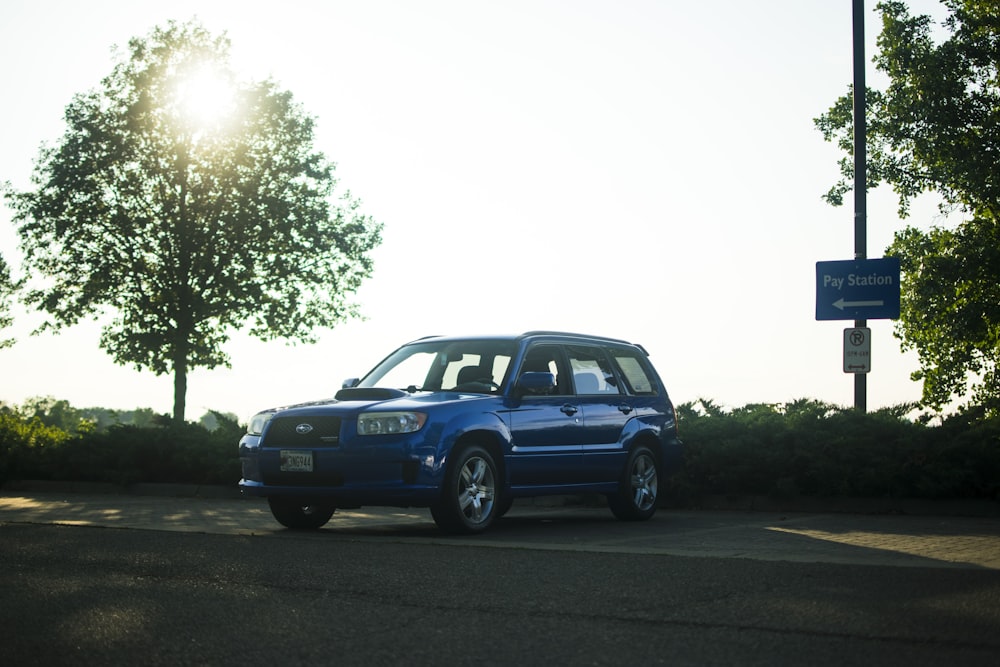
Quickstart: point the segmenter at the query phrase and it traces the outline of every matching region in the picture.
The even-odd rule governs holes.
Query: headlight
[[[426,421],[426,414],[415,412],[374,412],[360,415],[358,419],[358,435],[378,435],[410,433],[420,430]]]
[[[274,413],[270,411],[266,411],[255,414],[249,421],[247,429],[247,433],[250,435],[258,435],[262,434],[263,429]]]

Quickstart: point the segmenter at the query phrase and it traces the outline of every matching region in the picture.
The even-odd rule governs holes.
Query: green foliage
[[[37,417],[25,419],[9,411],[0,411],[0,483],[10,478],[31,477],[33,472],[41,467],[48,456],[72,437],[58,428],[46,425]]]
[[[1,412],[0,417],[0,484],[7,479],[33,479],[105,482],[124,485],[141,482],[235,485],[241,475],[235,446],[244,431],[236,422],[220,415],[218,426],[212,431],[193,423],[178,425],[172,422],[162,426],[141,426],[116,424],[102,430],[85,429],[72,435],[57,427],[45,425],[40,417],[25,418],[10,412]]]
[[[12,346],[15,341],[9,338],[2,337],[2,331],[13,323],[13,319],[10,311],[13,296],[16,288],[11,275],[10,270],[4,258],[0,255],[0,349]]]
[[[142,427],[155,425],[169,419],[155,413],[150,409],[144,408],[124,411],[101,408],[75,408],[67,401],[48,396],[28,398],[22,405],[9,409],[14,413],[28,419],[37,418],[45,425],[55,427],[72,434],[93,431],[103,431],[114,425],[129,425]]]
[[[938,193],[948,202],[979,214],[989,211],[994,218],[1000,201],[1000,184],[995,177],[997,152],[1000,146],[1000,82],[997,77],[997,64],[1000,60],[1000,11],[995,4],[968,0],[943,0],[950,13],[945,25],[950,37],[938,45],[933,41],[931,18],[909,15],[905,2],[883,1],[876,6],[883,19],[875,65],[891,79],[886,91],[866,90],[867,122],[867,184],[872,188],[883,182],[890,184],[899,196],[901,216],[907,215],[912,198],[930,190]],[[827,140],[835,142],[846,154],[840,162],[842,178],[825,198],[838,206],[853,184],[853,94],[850,90],[826,113],[813,121]]]
[[[936,409],[971,392],[971,401],[980,405],[1000,404],[1000,378],[997,371],[1000,349],[1000,183],[997,157],[1000,147],[1000,6],[983,0],[943,0],[949,15],[943,26],[948,38],[935,44],[930,17],[910,15],[904,2],[884,1],[876,5],[883,18],[876,67],[890,78],[886,91],[867,91],[867,182],[870,188],[888,182],[899,197],[900,216],[907,216],[912,199],[923,192],[938,192],[946,209],[959,209],[971,217],[953,230],[934,228],[927,232],[911,227],[897,233],[886,254],[900,257],[902,270],[901,313],[895,329],[905,348],[917,350],[921,369],[912,377],[923,382],[923,404]],[[842,177],[825,198],[837,206],[854,181],[852,93],[847,94],[814,123],[827,140],[835,142],[846,155],[840,162]]]
[[[782,405],[750,405],[726,412],[708,400],[678,406],[679,425],[685,446],[685,468],[675,481],[681,495],[718,494],[726,495],[900,497],[929,498],[1000,498],[1000,419],[964,412],[935,427],[907,419],[914,406],[902,405],[868,414],[812,400],[802,400]]]
[[[95,421],[84,416],[82,411],[72,407],[67,400],[57,400],[52,397],[35,397],[28,400],[18,409],[18,413],[30,419],[37,419],[45,425],[70,433],[92,430],[96,425]]]
[[[229,64],[229,41],[211,35],[197,23],[171,24],[135,39],[98,89],[75,96],[65,112],[67,130],[56,147],[43,148],[34,168],[32,191],[18,192],[7,184],[4,195],[13,209],[30,278],[23,300],[50,315],[43,328],[69,327],[84,318],[114,315],[103,330],[100,345],[119,363],[175,375],[174,420],[183,422],[188,369],[227,366],[230,360],[223,349],[233,331],[244,327],[259,338],[313,342],[315,328],[332,326],[358,314],[350,298],[373,269],[368,253],[380,243],[381,226],[358,212],[359,203],[346,192],[335,199],[334,165],[313,148],[315,121],[272,81],[238,84]]]
[[[921,367],[912,377],[923,382],[923,403],[938,409],[955,398],[970,394],[973,404],[999,408],[1000,394],[1000,227],[996,219],[974,218],[955,230],[933,229],[927,232],[909,228],[897,234],[887,253],[899,257],[904,278],[901,287],[901,316],[896,325],[896,335],[902,339],[904,349],[916,349]]]
[[[680,500],[696,501],[700,495],[742,495],[847,497],[972,498],[1000,499],[1000,420],[983,408],[965,410],[934,426],[908,418],[915,406],[902,405],[868,414],[804,398],[787,404],[751,404],[731,411],[707,399],[676,406],[681,436],[685,444],[685,466],[671,481],[671,492]],[[9,479],[32,479],[101,482],[125,485],[136,483],[174,483],[235,486],[241,475],[236,444],[245,432],[233,416],[212,412],[212,426],[193,423],[178,425],[170,420],[143,426],[120,424],[69,433],[44,423],[42,416],[26,416],[10,409],[0,409],[0,484]],[[72,407],[64,404],[62,411],[72,413]]]
[[[64,448],[63,455],[50,471],[52,479],[76,479],[126,484],[140,482],[159,483],[220,484],[235,485],[239,478],[239,464],[236,454],[236,445],[244,429],[225,428],[210,432],[196,424],[171,425],[156,427],[114,426],[106,431],[82,435]]]
[[[239,429],[238,417],[231,413],[222,413],[212,410],[210,410],[203,415],[198,423],[205,429],[209,431],[214,431],[218,429]]]

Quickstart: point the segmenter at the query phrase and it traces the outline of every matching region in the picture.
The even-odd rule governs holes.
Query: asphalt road
[[[1000,520],[930,517],[661,511],[651,522],[619,524],[601,507],[517,507],[488,534],[475,538],[448,538],[438,534],[426,512],[381,510],[338,514],[328,529],[304,535],[279,528],[260,501],[0,494],[0,664],[408,665],[608,665],[633,664],[712,665],[996,665],[1000,660]]]

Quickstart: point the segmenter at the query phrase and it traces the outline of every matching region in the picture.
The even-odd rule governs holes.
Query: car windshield
[[[516,346],[513,341],[484,339],[466,340],[452,340],[422,341],[403,346],[380,363],[362,379],[358,386],[370,388],[396,388],[411,392],[422,391],[457,391],[487,393],[497,393],[504,383]]]

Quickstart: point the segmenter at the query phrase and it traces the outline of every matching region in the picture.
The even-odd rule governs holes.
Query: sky
[[[316,147],[337,165],[340,193],[347,189],[384,228],[373,274],[355,296],[365,317],[321,332],[315,345],[264,343],[237,332],[227,347],[231,369],[194,369],[188,377],[187,419],[213,409],[246,418],[258,409],[331,396],[346,378],[361,375],[399,345],[424,335],[564,330],[624,338],[645,345],[676,404],[706,398],[727,407],[810,398],[844,406],[854,405],[854,377],[843,372],[843,332],[853,321],[816,321],[816,262],[854,258],[853,197],[836,209],[820,198],[838,178],[838,152],[812,125],[846,90],[852,78],[852,0],[504,0],[174,1],[167,3],[103,0],[5,0],[0,6],[0,61],[5,62],[0,113],[0,180],[26,190],[40,146],[56,144],[64,129],[62,113],[74,94],[95,89],[114,66],[113,48],[170,21],[198,20],[214,34],[226,33],[232,43],[232,63],[243,80],[273,79],[317,120]],[[13,347],[0,351],[0,401],[15,405],[48,395],[77,407],[173,411],[173,377],[116,365],[99,346],[100,321],[32,337],[41,316],[16,307]],[[916,400],[920,397],[916,353],[902,351],[890,320],[872,320],[872,370],[866,379],[869,410]],[[895,195],[884,185],[868,194],[868,257],[880,257],[897,229],[940,223],[933,201],[919,200],[907,221],[899,220]],[[20,276],[21,259],[11,210],[0,201],[0,253]],[[879,25],[872,0],[866,3],[866,69],[869,86],[884,84],[871,63]],[[910,0],[911,12],[944,16],[937,0]]]

